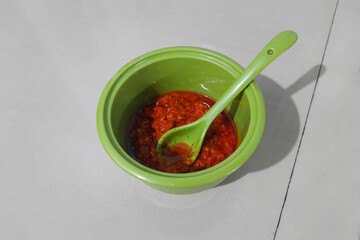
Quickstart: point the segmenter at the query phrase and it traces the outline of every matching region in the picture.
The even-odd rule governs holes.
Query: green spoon
[[[160,138],[156,147],[159,157],[165,160],[170,165],[174,162],[180,160],[189,160],[194,161],[197,157],[200,151],[204,138],[209,127],[215,118],[224,110],[227,105],[231,103],[236,96],[247,87],[258,74],[268,65],[293,45],[296,41],[298,37],[296,33],[292,31],[284,31],[273,38],[260,52],[248,66],[237,80],[226,90],[222,96],[209,110],[203,117],[189,124],[174,128],[168,131]],[[178,152],[182,157],[175,156]]]

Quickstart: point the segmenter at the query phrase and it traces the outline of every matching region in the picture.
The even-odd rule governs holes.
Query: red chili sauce
[[[197,158],[194,162],[187,160],[180,160],[170,165],[158,157],[156,146],[159,139],[164,133],[172,128],[188,124],[200,118],[214,105],[215,101],[211,98],[202,94],[188,91],[175,91],[163,94],[144,104],[133,117],[129,125],[128,136],[128,146],[130,155],[142,164],[153,169],[166,172],[177,173],[182,173],[193,172],[209,168],[221,162],[233,153],[237,147],[237,131],[234,123],[228,111],[224,110],[212,123],[207,132],[200,152]]]

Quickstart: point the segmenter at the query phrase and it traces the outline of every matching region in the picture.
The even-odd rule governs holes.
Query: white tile
[[[360,1],[340,1],[337,10],[324,61],[324,65],[327,70],[320,78],[317,87],[299,154],[290,187],[289,192],[282,216],[276,240],[297,239],[351,239],[358,240],[360,236],[360,130],[359,122],[360,116],[360,99],[359,95],[360,89],[360,33],[356,27],[360,21]]]
[[[272,239],[275,231],[304,122],[331,22],[336,0],[257,1],[92,1],[0,1],[0,30],[0,107],[2,116],[0,120],[0,239],[209,239]],[[120,170],[103,151],[97,136],[95,125],[95,115],[98,98],[109,78],[124,64],[140,54],[159,48],[177,45],[187,45],[205,47],[221,52],[246,66],[262,47],[278,32],[290,29],[296,31],[300,38],[294,47],[266,69],[257,80],[265,96],[268,120],[263,140],[254,156],[238,171],[228,178],[223,185],[205,192],[189,196],[172,196],[149,189]]]

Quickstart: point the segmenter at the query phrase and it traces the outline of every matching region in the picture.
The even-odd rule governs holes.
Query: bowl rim
[[[188,57],[208,61],[217,65],[228,71],[235,78],[240,76],[244,70],[242,66],[230,58],[212,50],[196,47],[181,46],[177,47],[170,47],[158,49],[142,55],[134,59],[125,65],[113,75],[105,87],[100,97],[97,109],[96,118],[97,129],[100,140],[103,147],[112,160],[127,173],[147,183],[165,187],[182,188],[193,187],[210,183],[224,178],[236,170],[249,159],[260,141],[265,127],[265,106],[263,96],[254,80],[244,91],[249,103],[250,109],[250,117],[248,130],[243,140],[233,154],[220,163],[210,168],[196,172],[190,173],[168,173],[155,170],[147,167],[141,164],[131,157],[119,144],[112,130],[111,115],[111,111],[116,94],[121,87],[130,76],[141,69],[156,62],[168,59]]]

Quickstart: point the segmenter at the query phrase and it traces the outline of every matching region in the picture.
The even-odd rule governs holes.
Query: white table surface
[[[359,125],[360,111],[360,39],[359,22],[360,2],[356,0],[236,1],[28,1],[0,1],[0,239],[257,239],[360,239],[360,129]],[[156,191],[128,175],[115,165],[106,154],[97,138],[95,113],[100,94],[110,77],[127,62],[144,53],[161,47],[184,45],[204,47],[223,53],[245,66],[270,39],[278,33],[289,29],[296,31],[300,38],[292,49],[273,63],[256,79],[264,95],[267,111],[267,121],[263,139],[253,156],[237,171],[226,179],[221,185],[207,191],[190,195],[172,195]]]

